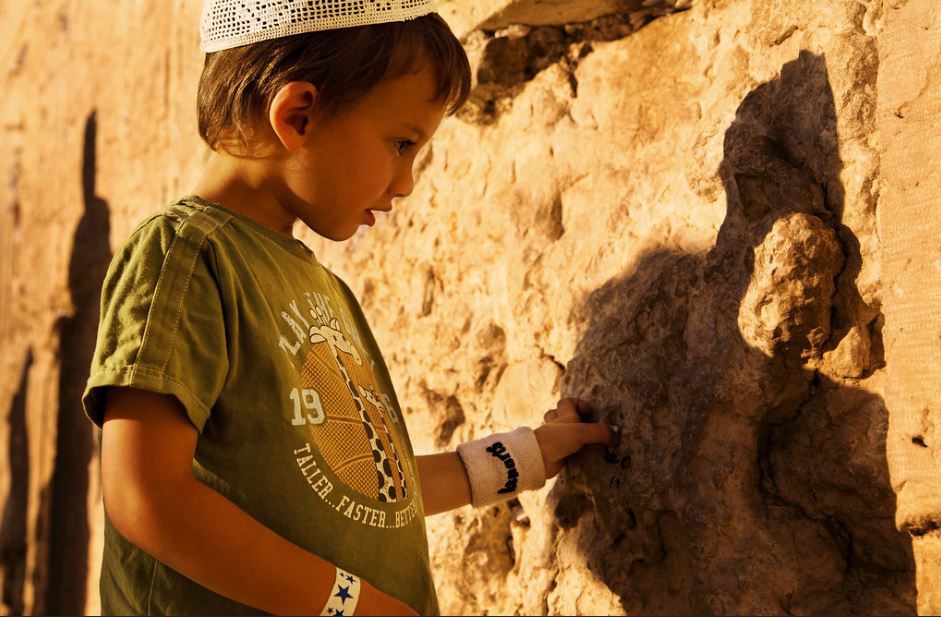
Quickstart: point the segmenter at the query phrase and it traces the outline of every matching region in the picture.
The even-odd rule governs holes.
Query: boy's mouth
[[[392,209],[391,205],[390,207],[381,209],[366,209],[365,211],[367,220],[367,224],[371,226],[375,224],[375,216],[374,212],[377,211],[390,212]]]

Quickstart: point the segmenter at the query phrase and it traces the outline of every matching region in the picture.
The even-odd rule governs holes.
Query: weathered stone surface
[[[569,24],[590,21],[605,15],[626,15],[636,24],[688,7],[691,0],[484,0],[472,3],[450,0],[443,0],[439,4],[439,11],[447,20],[457,35],[462,37],[477,29],[491,31],[500,30],[512,25],[536,26]]]
[[[76,6],[63,1],[5,3],[0,10],[4,22],[0,61],[6,95],[0,101],[0,164],[4,181],[0,183],[0,376],[0,411],[0,503],[4,504],[0,611],[33,614],[99,613],[97,569],[100,562],[103,520],[94,435],[75,398],[84,385],[96,330],[98,290],[112,247],[123,241],[141,216],[178,194],[181,186],[192,185],[206,154],[195,131],[194,100],[201,58],[197,52],[199,2],[178,2],[119,7],[101,2]]]
[[[414,379],[460,401],[467,421],[454,432],[451,444],[515,424],[500,421],[499,384],[491,390],[472,379],[474,362],[476,333],[497,325],[504,334],[506,365],[548,356],[566,368],[557,395],[585,397],[603,420],[621,423],[626,439],[616,457],[586,451],[546,490],[521,496],[519,506],[440,516],[431,530],[446,613],[563,613],[912,612],[915,592],[910,541],[893,526],[894,498],[886,474],[879,243],[873,218],[878,197],[878,151],[873,140],[876,43],[872,12],[858,2],[830,2],[821,21],[809,20],[796,3],[704,3],[613,40],[595,41],[532,72],[531,47],[567,46],[552,30],[518,28],[505,34],[516,48],[475,66],[504,72],[512,92],[488,119],[466,114],[437,137],[414,194],[391,215],[389,227],[372,229],[351,247],[320,246],[346,262],[350,279],[373,270],[369,311],[374,318],[416,432],[433,436],[437,420],[410,393]],[[431,260],[441,288],[429,313],[396,301],[396,275],[373,264],[380,247],[396,247],[396,267],[417,271]],[[460,355],[446,343],[450,323],[464,336]],[[488,259],[468,270],[466,246]],[[396,315],[395,330],[381,330]],[[533,407],[534,421],[547,407]]]
[[[830,335],[831,298],[834,292],[834,278],[843,267],[844,257],[833,230],[813,215],[798,211],[774,221],[771,229],[754,249],[752,275],[739,311],[739,327],[745,343],[771,357],[781,357],[796,367],[805,359],[818,357]],[[822,198],[817,207],[823,207]]]
[[[536,424],[562,395],[587,399],[599,420],[621,424],[625,438],[614,456],[589,448],[547,486],[501,506],[441,514],[428,521],[442,609],[448,614],[801,613],[912,613],[918,584],[927,607],[936,595],[937,532],[926,533],[915,543],[894,528],[896,506],[886,462],[888,364],[882,331],[906,339],[882,314],[884,239],[876,229],[882,190],[894,181],[881,170],[876,109],[882,27],[923,1],[823,0],[809,13],[803,0],[704,0],[644,25],[652,15],[684,8],[686,2],[491,1],[442,3],[442,12],[466,41],[475,68],[474,99],[458,117],[447,119],[418,164],[416,190],[390,214],[341,245],[298,232],[360,297],[391,371],[418,453],[441,451],[486,433]],[[192,188],[207,154],[196,135],[193,107],[202,57],[196,50],[199,1],[181,0],[157,6],[23,2],[4,5],[2,122],[0,213],[0,402],[0,482],[3,607],[7,612],[95,612],[101,511],[93,437],[74,422],[76,389],[83,380],[100,265],[143,216]],[[931,161],[932,140],[916,140]],[[892,124],[890,136],[905,136],[906,126]],[[88,581],[77,580],[87,559]]]
[[[885,33],[880,45],[879,122],[883,150],[882,165],[888,179],[879,214],[880,232],[887,246],[884,252],[888,374],[886,395],[891,407],[887,449],[892,484],[898,494],[897,525],[912,534],[919,592],[918,609],[921,614],[941,614],[941,462],[937,427],[941,422],[941,312],[938,307],[941,302],[941,217],[937,215],[941,199],[941,172],[935,164],[941,115],[941,7],[935,1],[888,2],[884,10]]]
[[[510,364],[505,368],[495,390],[492,408],[493,420],[500,425],[515,426],[534,423],[532,410],[541,408],[552,409],[558,399],[553,399],[552,394],[557,391],[563,372],[560,366],[548,359],[542,359]]]

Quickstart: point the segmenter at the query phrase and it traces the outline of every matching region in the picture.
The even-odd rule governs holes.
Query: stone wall
[[[879,107],[882,177],[885,182],[879,219],[884,248],[885,275],[883,281],[887,324],[886,351],[888,375],[886,393],[891,412],[887,444],[892,484],[898,495],[896,522],[898,528],[911,534],[916,564],[919,614],[941,613],[941,460],[938,456],[939,392],[941,388],[941,267],[941,218],[936,214],[941,188],[941,172],[933,162],[941,124],[941,6],[929,0],[894,3],[880,40]]]
[[[621,424],[625,438],[614,456],[589,448],[544,488],[497,507],[459,510],[428,519],[441,608],[449,614],[812,613],[912,613],[917,605],[911,536],[895,530],[896,501],[886,461],[888,351],[893,325],[884,316],[884,240],[878,214],[893,179],[881,169],[883,28],[934,9],[923,0],[820,0],[810,10],[804,0],[485,0],[452,0],[439,9],[465,42],[476,72],[472,101],[456,117],[447,119],[417,165],[415,192],[376,224],[339,245],[298,230],[323,261],[349,283],[360,299],[388,363],[418,453],[438,452],[492,431],[537,424],[560,397],[577,396],[592,404],[599,420]],[[0,471],[2,604],[7,613],[95,612],[101,516],[95,437],[77,404],[93,345],[99,286],[108,258],[140,218],[193,187],[207,155],[195,129],[194,100],[202,57],[197,48],[198,0],[113,5],[32,1],[2,5],[3,129],[0,194],[0,404]]]

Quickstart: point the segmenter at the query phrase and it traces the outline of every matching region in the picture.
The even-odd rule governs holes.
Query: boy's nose
[[[414,188],[414,183],[411,171],[410,171],[402,177],[398,178],[394,184],[390,187],[390,193],[395,198],[399,198],[406,197],[411,194]]]

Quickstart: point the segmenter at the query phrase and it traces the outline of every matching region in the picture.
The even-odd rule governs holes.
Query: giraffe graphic
[[[362,397],[376,407],[384,421],[382,427],[386,435],[387,440],[390,444],[393,443],[385,418],[389,418],[394,422],[398,423],[393,410],[392,411],[391,405],[387,406],[380,401],[377,393],[368,388],[360,386],[359,390]],[[394,461],[397,469],[396,469],[402,490],[401,498],[405,498],[407,494],[404,471],[401,465],[401,461],[398,456],[394,456]],[[387,402],[389,397],[383,396]]]
[[[405,491],[404,474],[393,441],[389,437],[391,460],[384,447],[377,431],[370,420],[365,407],[363,396],[351,379],[340,357],[341,352],[349,354],[358,366],[362,366],[363,360],[355,346],[341,331],[339,321],[335,317],[331,320],[319,305],[309,310],[314,322],[309,329],[309,339],[312,344],[326,343],[331,351],[340,373],[352,397],[366,436],[370,446],[377,473],[378,501],[383,502],[393,502],[406,498]],[[398,496],[395,485],[392,466],[394,460],[401,481],[402,494]],[[386,413],[383,406],[377,406],[383,419],[382,430],[389,436],[385,421]],[[378,400],[375,396],[371,396],[366,399]]]

